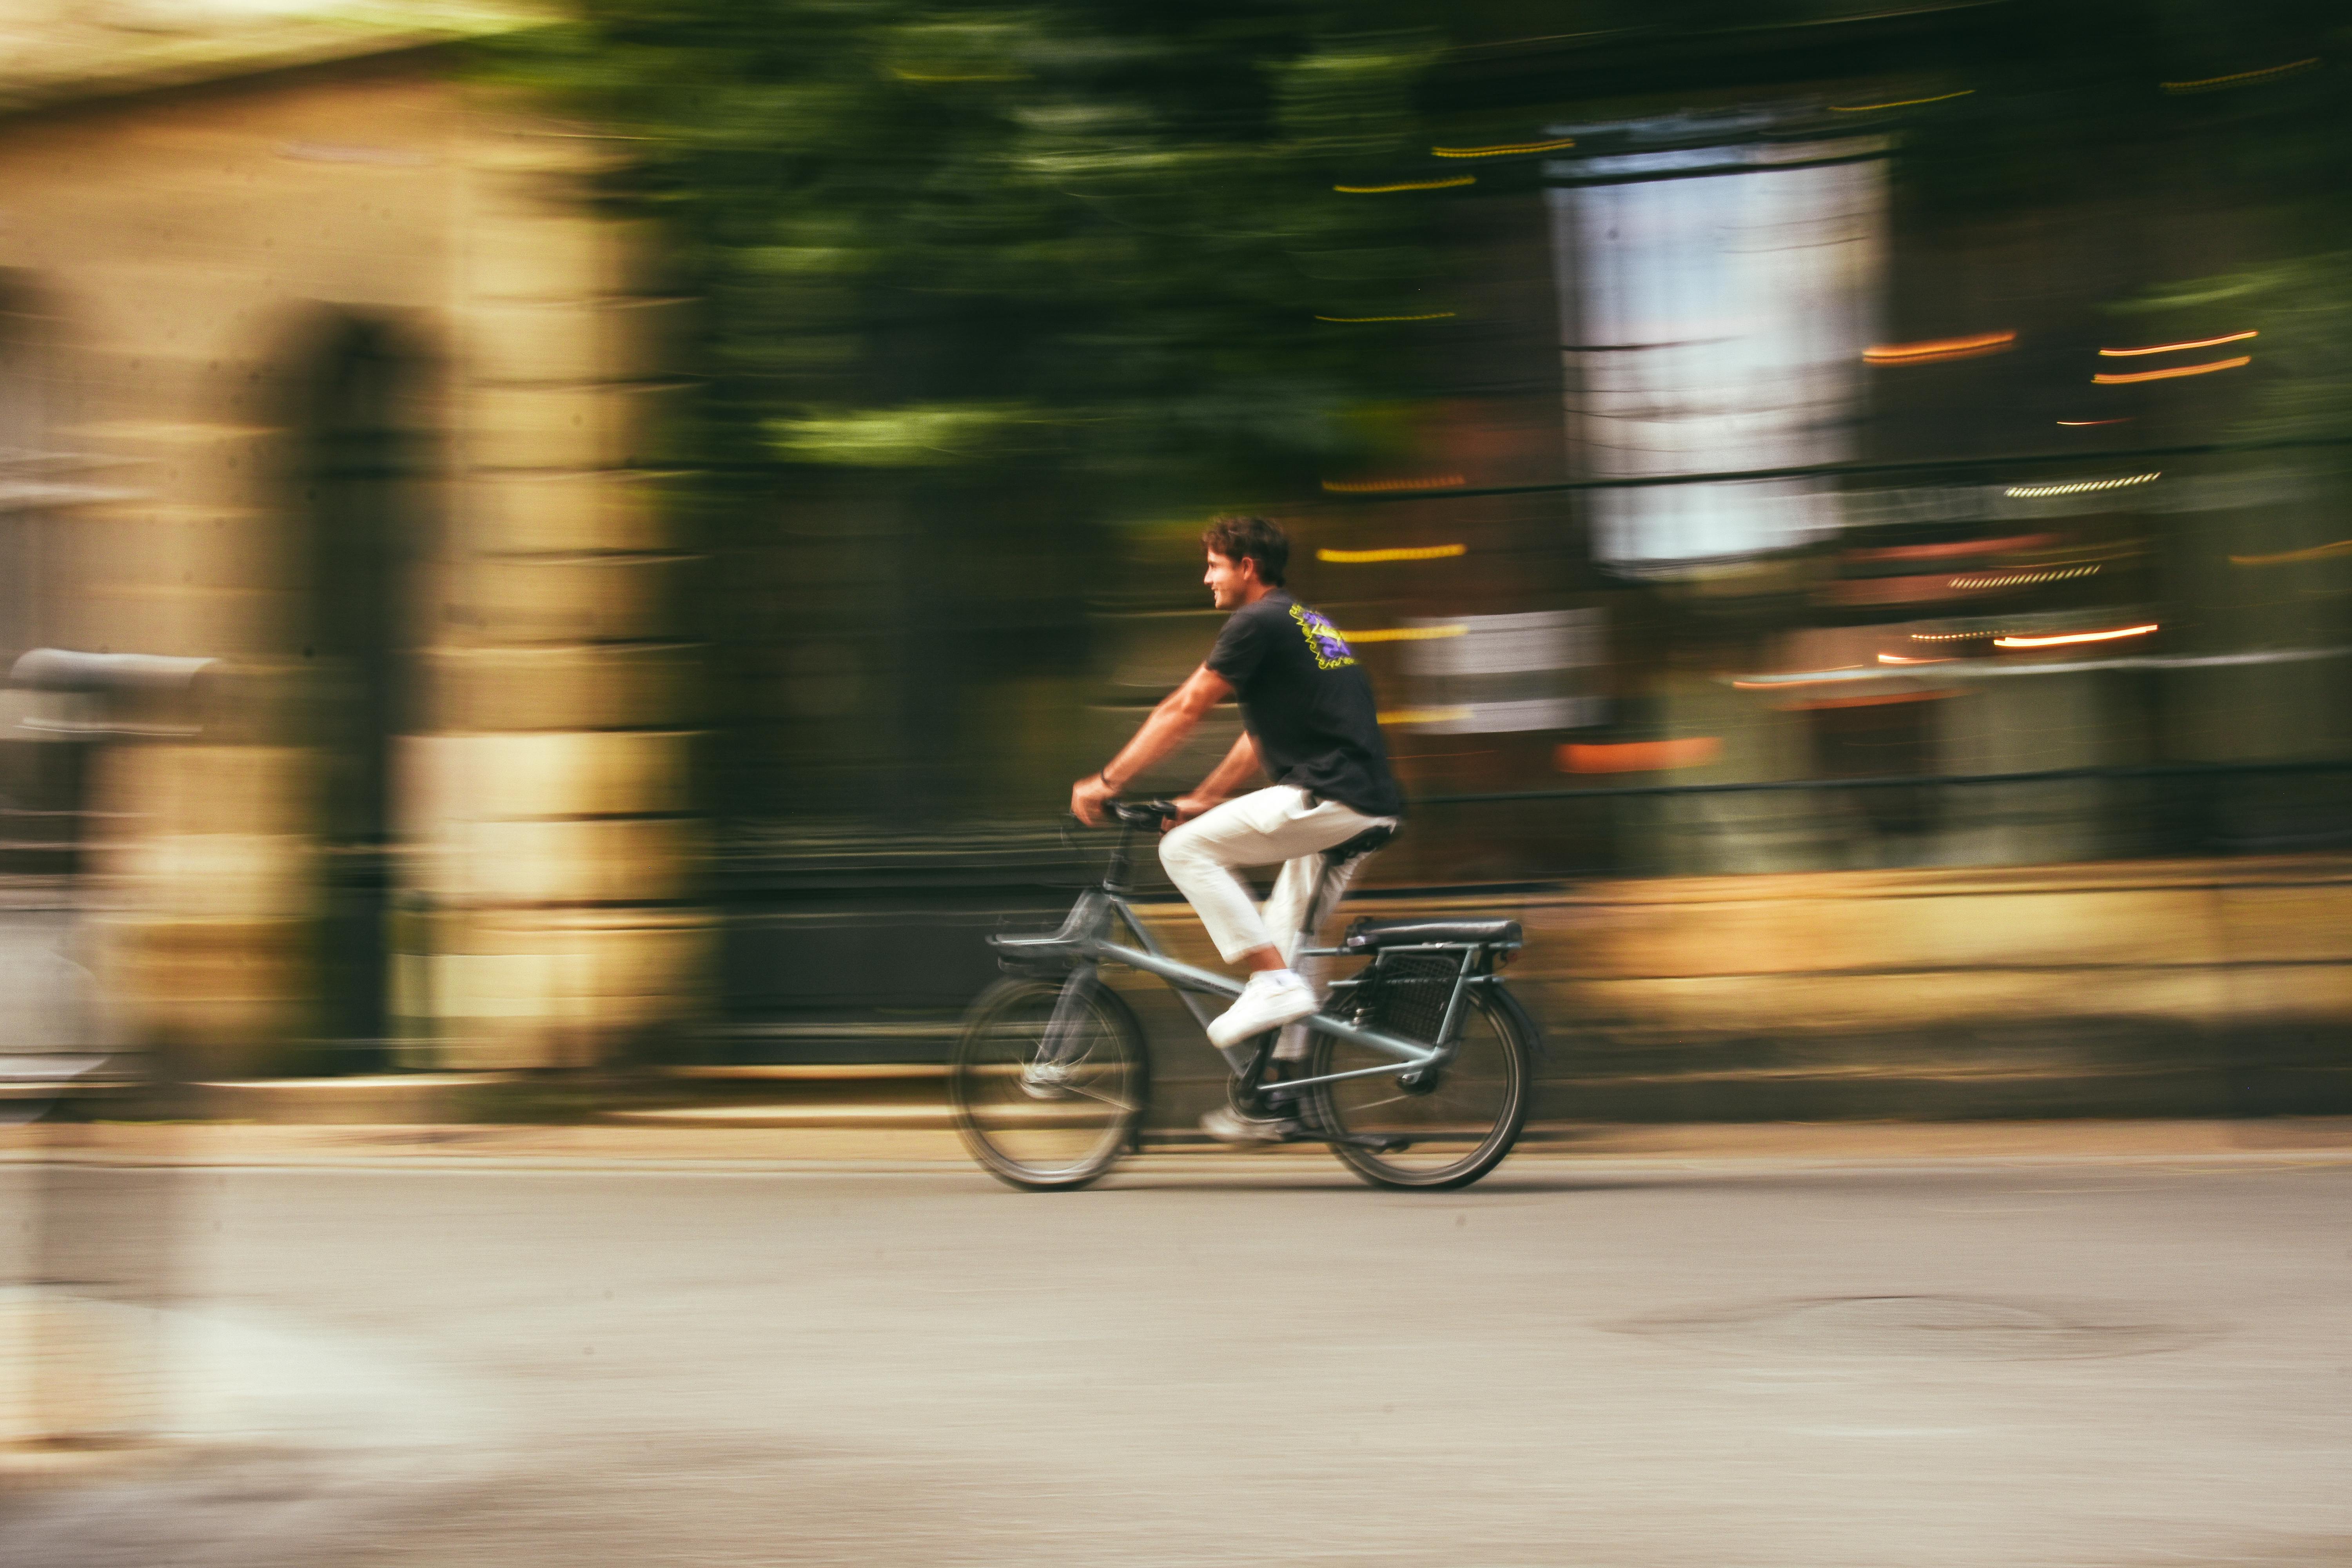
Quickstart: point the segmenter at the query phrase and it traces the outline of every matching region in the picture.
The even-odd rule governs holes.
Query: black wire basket
[[[1460,968],[1459,955],[1441,953],[1384,954],[1362,973],[1358,989],[1359,1017],[1368,1025],[1435,1046]]]

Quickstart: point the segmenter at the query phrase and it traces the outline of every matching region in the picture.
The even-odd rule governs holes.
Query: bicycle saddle
[[[1351,922],[1339,946],[1347,952],[1369,952],[1387,947],[1442,943],[1462,943],[1517,947],[1522,945],[1522,930],[1518,921],[1500,919],[1437,920],[1428,919],[1375,920],[1366,917]]]
[[[1337,867],[1381,848],[1394,837],[1399,830],[1396,826],[1376,825],[1322,852],[1325,860],[1329,866]]]

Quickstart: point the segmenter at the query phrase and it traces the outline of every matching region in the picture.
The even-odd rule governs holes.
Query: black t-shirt
[[[1372,816],[1401,816],[1405,804],[1390,768],[1370,685],[1345,641],[1323,616],[1276,590],[1232,615],[1205,663],[1235,689],[1265,771],[1276,784],[1297,787]]]

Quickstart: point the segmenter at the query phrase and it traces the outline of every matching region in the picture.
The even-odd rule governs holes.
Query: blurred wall
[[[37,605],[0,627],[9,643],[213,658],[194,689],[93,748],[94,853],[107,972],[136,1041],[169,1050],[202,1076],[379,1064],[541,1067],[590,1061],[672,1016],[696,994],[704,923],[686,899],[697,844],[682,706],[692,655],[674,619],[679,553],[629,468],[646,419],[664,308],[640,296],[631,237],[584,214],[578,186],[596,143],[454,86],[441,56],[414,51],[279,74],[149,94],[61,104],[0,124],[0,266],[15,321],[8,368],[18,471],[71,474],[75,486],[9,518],[13,549],[43,570]]]

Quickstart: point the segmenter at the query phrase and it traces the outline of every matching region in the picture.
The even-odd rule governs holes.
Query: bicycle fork
[[[1034,1091],[1059,1091],[1065,1087],[1075,1062],[1083,1058],[1081,1024],[1086,1009],[1088,991],[1099,984],[1097,963],[1087,961],[1074,967],[1055,999],[1054,1009],[1034,1056],[1023,1071],[1024,1087]]]

